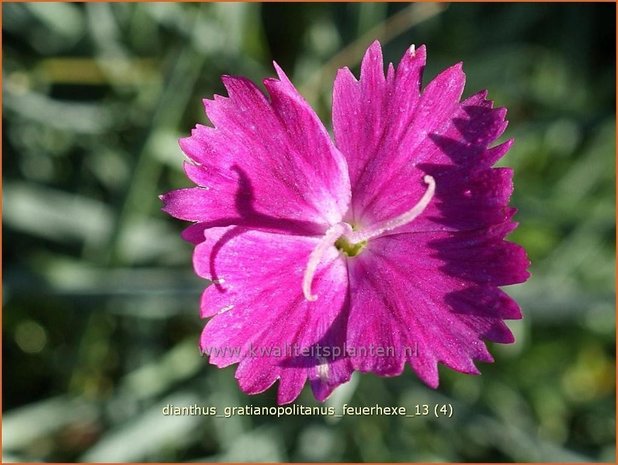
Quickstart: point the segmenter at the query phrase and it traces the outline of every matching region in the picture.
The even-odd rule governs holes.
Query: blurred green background
[[[3,460],[7,461],[615,461],[615,4],[104,4],[4,4],[3,9]],[[501,164],[514,167],[519,228],[511,238],[525,246],[533,262],[530,282],[508,289],[522,305],[526,319],[510,323],[518,342],[509,346],[492,345],[497,363],[481,366],[482,376],[472,377],[441,369],[441,387],[433,392],[408,371],[394,380],[362,375],[335,393],[328,405],[403,405],[451,403],[455,411],[452,419],[379,417],[335,418],[313,417],[163,417],[164,405],[274,405],[274,391],[248,398],[237,389],[232,367],[221,371],[201,358],[196,345],[203,323],[198,317],[199,294],[205,283],[192,275],[191,246],[178,237],[183,225],[160,212],[159,193],[189,185],[181,170],[183,157],[176,141],[198,122],[206,123],[200,98],[224,91],[219,79],[224,73],[245,75],[257,81],[274,74],[270,60],[277,59],[330,128],[330,96],[335,69],[346,64],[356,71],[366,45],[378,37],[383,43],[387,60],[396,61],[411,43],[428,45],[426,82],[442,69],[463,59],[468,78],[466,96],[486,87],[498,106],[508,106],[510,125],[504,137],[516,137],[515,146]],[[307,388],[297,402],[317,406]]]

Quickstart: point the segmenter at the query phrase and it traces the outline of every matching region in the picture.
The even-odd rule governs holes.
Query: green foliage
[[[206,4],[4,3],[3,8],[3,165],[4,177],[3,448],[6,461],[481,461],[614,461],[615,375],[615,170],[615,4]],[[510,126],[504,137],[516,137],[516,144],[502,164],[514,167],[519,228],[511,237],[527,248],[533,263],[531,281],[508,290],[521,302],[526,319],[510,324],[517,337],[516,345],[491,347],[497,363],[480,367],[484,375],[476,378],[441,369],[442,386],[435,392],[423,386],[410,371],[392,380],[362,374],[336,392],[327,404],[405,406],[451,404],[453,418],[365,416],[361,417],[163,416],[165,405],[274,406],[273,392],[248,398],[237,389],[232,368],[217,370],[201,357],[196,344],[203,323],[198,319],[198,297],[205,283],[194,277],[190,264],[191,247],[179,238],[180,225],[160,212],[159,193],[187,185],[176,140],[204,119],[200,98],[223,92],[220,74],[243,74],[256,81],[273,74],[270,61],[276,58],[327,122],[335,68],[345,64],[357,71],[362,51],[375,37],[383,40],[386,58],[395,62],[411,43],[429,45],[428,78],[461,59],[468,75],[467,94],[486,87],[498,106],[509,107]],[[318,405],[306,390],[297,403],[309,406]]]

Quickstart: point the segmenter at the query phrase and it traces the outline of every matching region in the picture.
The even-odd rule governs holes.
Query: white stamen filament
[[[378,223],[369,229],[354,231],[348,223],[342,222],[335,224],[329,228],[311,253],[308,260],[305,271],[302,284],[302,288],[304,296],[308,301],[313,301],[317,300],[317,295],[312,295],[311,290],[312,282],[318,266],[327,250],[336,243],[337,240],[342,237],[351,244],[357,244],[379,236],[388,231],[392,230],[409,223],[415,219],[425,210],[435,193],[435,189],[436,185],[433,177],[429,175],[425,175],[423,180],[429,186],[419,201],[412,209],[392,219],[383,221]]]
[[[311,287],[314,275],[321,260],[325,252],[343,235],[351,231],[350,225],[342,222],[331,226],[311,253],[304,274],[302,286],[304,297],[309,301],[313,301],[317,300],[317,295],[311,294]]]
[[[390,231],[411,222],[423,212],[433,197],[435,192],[435,181],[433,177],[426,174],[423,178],[428,187],[424,194],[417,204],[410,210],[392,219],[383,221],[375,225],[371,228],[352,232],[346,235],[346,239],[353,244],[357,244],[364,241],[377,237],[388,231]]]

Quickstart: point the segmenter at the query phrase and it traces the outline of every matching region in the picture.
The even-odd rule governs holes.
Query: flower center
[[[316,301],[318,296],[311,293],[311,286],[316,270],[324,255],[330,247],[334,246],[348,257],[356,257],[367,246],[368,240],[374,238],[411,222],[423,212],[435,194],[435,179],[429,175],[425,175],[423,180],[429,186],[419,201],[413,208],[394,218],[377,223],[369,228],[356,231],[348,223],[342,222],[335,224],[328,229],[309,256],[302,283],[303,294],[308,301]]]
[[[358,243],[352,243],[347,240],[345,236],[341,236],[335,241],[334,245],[338,250],[344,254],[349,257],[354,257],[358,255],[366,246],[368,241],[366,240],[362,241]]]

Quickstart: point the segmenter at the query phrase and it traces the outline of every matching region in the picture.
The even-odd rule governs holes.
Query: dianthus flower
[[[444,70],[421,91],[425,47],[407,49],[396,69],[391,63],[385,74],[380,44],[374,41],[363,58],[359,80],[346,68],[339,70],[334,85],[332,114],[334,143],[318,117],[275,63],[278,79],[264,80],[267,96],[245,77],[222,77],[229,96],[204,100],[205,110],[214,127],[199,125],[179,144],[189,159],[185,164],[186,175],[197,187],[175,190],[163,196],[164,211],[177,218],[194,222],[182,235],[195,244],[194,265],[197,275],[212,281],[201,297],[201,317],[210,318],[201,336],[201,349],[216,367],[239,363],[235,374],[242,390],[250,394],[262,393],[278,380],[278,403],[285,404],[296,399],[308,379],[316,398],[323,401],[336,387],[348,381],[355,370],[389,377],[401,374],[407,362],[429,387],[438,387],[438,362],[466,374],[479,374],[474,361],[493,362],[484,340],[510,344],[514,338],[503,320],[521,318],[520,308],[498,287],[526,281],[528,261],[523,248],[504,239],[517,226],[512,220],[515,210],[507,205],[513,188],[511,168],[491,168],[510,148],[513,140],[489,147],[506,129],[505,108],[494,109],[484,90],[460,102],[465,80],[460,63]]]

